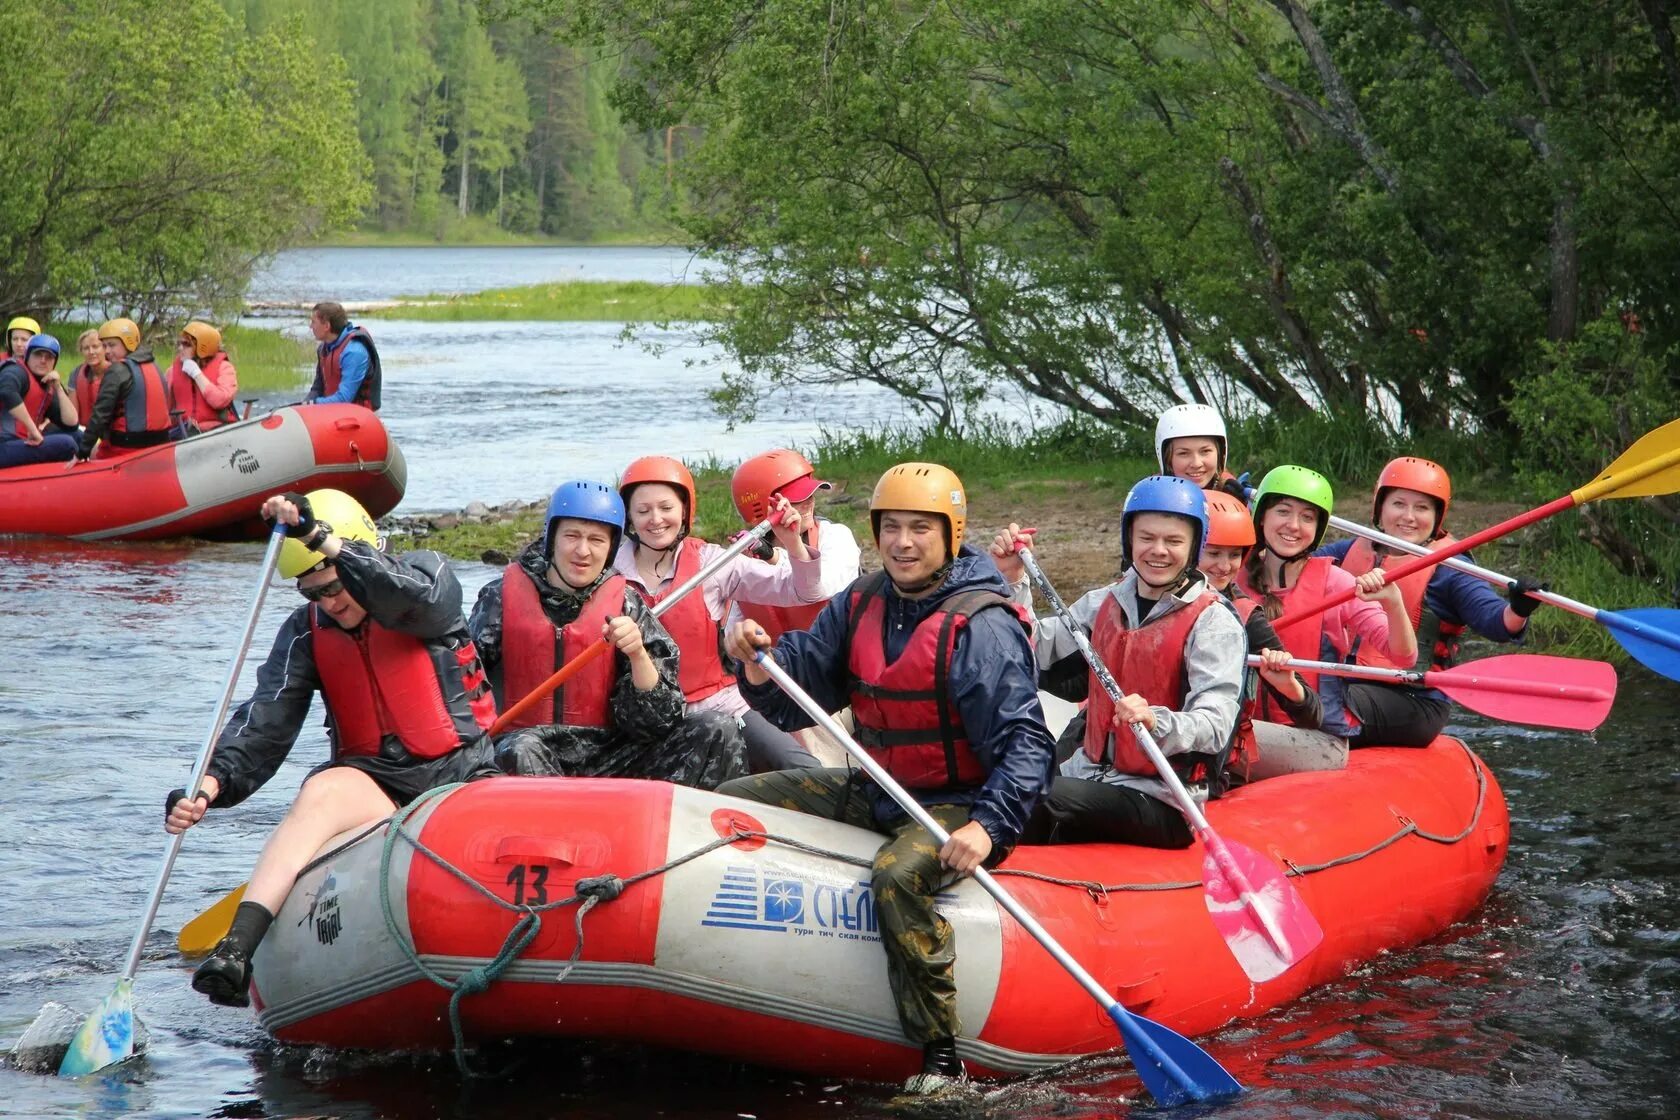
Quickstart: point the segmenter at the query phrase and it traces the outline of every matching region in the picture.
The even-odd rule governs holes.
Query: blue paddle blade
[[[1680,680],[1680,610],[1653,607],[1618,611],[1600,610],[1597,617],[1611,632],[1621,646],[1642,665],[1673,680]]]
[[[1169,1108],[1193,1102],[1216,1102],[1234,1098],[1243,1092],[1242,1085],[1210,1055],[1190,1040],[1151,1019],[1131,1013],[1115,1001],[1106,1010],[1119,1028],[1134,1066],[1147,1089],[1161,1106]]]
[[[131,1056],[134,1052],[134,1018],[131,980],[121,979],[98,1008],[84,1020],[59,1067],[60,1076],[75,1077],[95,1072]]]

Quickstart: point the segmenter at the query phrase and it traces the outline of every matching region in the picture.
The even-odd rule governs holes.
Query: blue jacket
[[[1037,673],[1029,639],[1013,611],[987,608],[974,615],[958,636],[952,655],[949,682],[951,702],[971,745],[989,774],[979,788],[914,791],[924,804],[969,804],[970,819],[981,824],[997,847],[1014,846],[1051,778],[1054,741],[1046,725],[1036,687]],[[775,647],[774,658],[825,710],[836,711],[848,706],[851,683],[846,645],[851,588],[833,597],[808,630],[785,633]],[[902,654],[915,627],[943,601],[958,591],[991,590],[1008,599],[1010,590],[990,557],[964,545],[940,589],[923,600],[902,599],[888,581],[883,597],[886,656],[890,663]],[[791,731],[812,725],[812,720],[771,681],[756,686],[742,677],[739,685],[749,704],[782,729]],[[876,820],[884,825],[900,822],[906,814],[871,782]]]
[[[352,340],[345,345],[340,360],[340,385],[332,395],[312,397],[313,403],[354,403],[361,384],[367,374],[370,360],[366,346],[358,340]],[[336,346],[356,324],[350,322],[329,346]],[[311,392],[319,392],[319,383]]]

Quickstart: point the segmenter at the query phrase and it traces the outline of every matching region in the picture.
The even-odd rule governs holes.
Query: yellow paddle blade
[[[185,955],[204,955],[209,953],[229,931],[236,912],[244,896],[246,884],[242,884],[183,926],[177,938],[178,949]]]
[[[1638,440],[1588,485],[1571,492],[1577,504],[1603,497],[1630,498],[1665,495],[1680,491],[1680,418],[1649,432]]]

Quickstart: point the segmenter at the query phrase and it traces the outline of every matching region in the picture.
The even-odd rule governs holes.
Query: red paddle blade
[[[1567,657],[1518,654],[1483,659],[1447,670],[1424,673],[1423,681],[1465,707],[1499,721],[1586,731],[1600,727],[1613,706],[1617,685],[1616,671],[1609,663]]]
[[[1215,926],[1247,976],[1257,984],[1276,977],[1310,954],[1323,939],[1323,931],[1303,898],[1279,867],[1247,847],[1204,834],[1204,900]]]

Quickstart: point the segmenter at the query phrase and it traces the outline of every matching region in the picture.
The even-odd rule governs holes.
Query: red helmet
[[[804,456],[793,450],[777,448],[745,460],[734,473],[731,488],[735,506],[747,525],[757,525],[769,516],[771,498],[788,488],[789,501],[803,501],[818,489],[827,488],[829,483],[814,479],[814,467]],[[795,486],[802,479],[811,481]]]
[[[1451,500],[1450,477],[1444,468],[1434,462],[1414,457],[1401,457],[1390,461],[1381,472],[1375,487],[1371,522],[1375,526],[1380,527],[1380,511],[1385,498],[1385,491],[1394,488],[1409,489],[1434,498],[1438,504],[1435,533],[1443,532],[1445,519]]]
[[[1206,546],[1252,548],[1257,542],[1252,514],[1246,504],[1227,492],[1209,488],[1204,495],[1209,524]]]
[[[665,456],[645,456],[634,461],[624,470],[619,483],[619,493],[628,508],[634,488],[643,483],[663,483],[677,488],[684,500],[685,529],[692,531],[697,500],[694,480],[688,469],[677,459]]]

